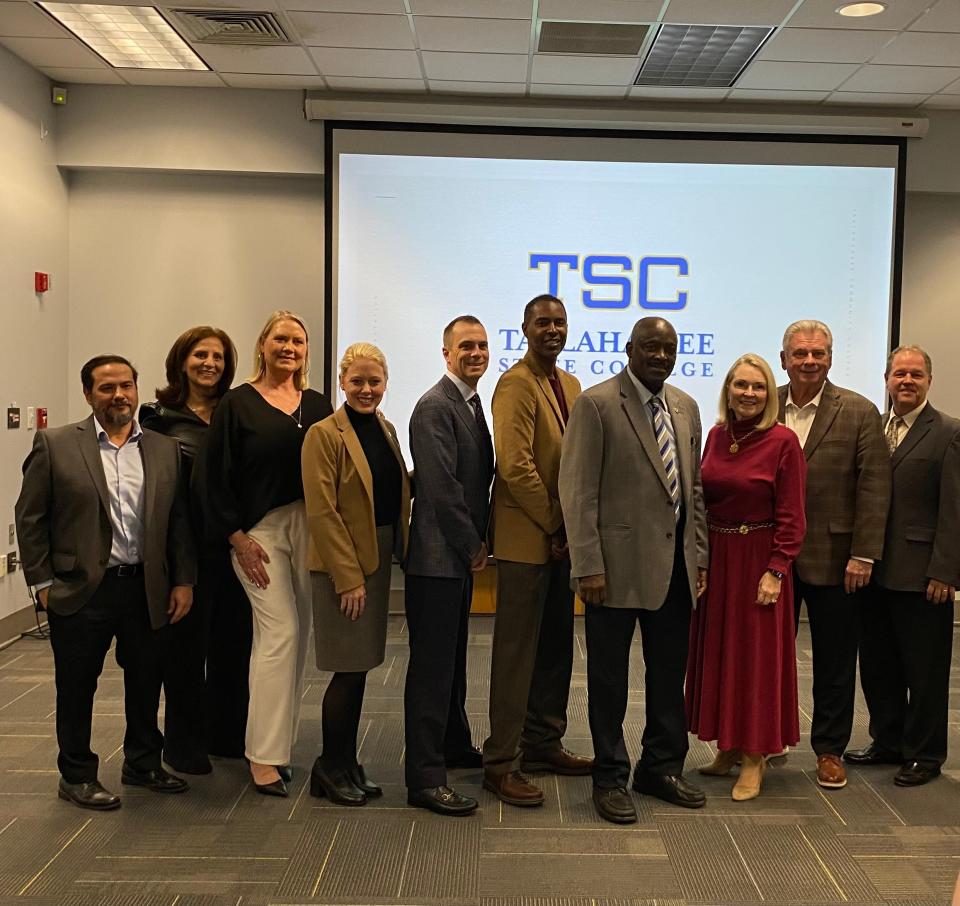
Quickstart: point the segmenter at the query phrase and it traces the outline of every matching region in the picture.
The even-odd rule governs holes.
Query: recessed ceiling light
[[[886,3],[880,2],[855,2],[844,4],[837,8],[836,12],[841,15],[849,17],[864,17],[876,15],[885,11],[887,7]]]
[[[114,67],[123,68],[178,70],[209,70],[206,65],[160,14],[156,8],[50,2],[39,2],[40,6],[48,12]]]

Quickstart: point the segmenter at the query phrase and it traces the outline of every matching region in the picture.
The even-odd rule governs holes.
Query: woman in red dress
[[[702,463],[702,476],[710,539],[709,583],[692,620],[686,702],[690,730],[703,740],[717,740],[718,753],[713,763],[700,769],[705,774],[725,775],[740,761],[740,774],[731,796],[739,802],[759,795],[766,757],[799,742],[799,731],[791,566],[801,547],[806,528],[804,513],[806,465],[796,434],[777,422],[778,402],[772,370],[764,359],[750,353],[739,358],[728,371],[720,399],[720,418],[707,437]]]

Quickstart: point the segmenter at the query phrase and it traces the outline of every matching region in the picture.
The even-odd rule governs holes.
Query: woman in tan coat
[[[387,365],[382,352],[372,344],[358,343],[347,348],[339,367],[340,386],[346,399],[343,406],[308,432],[303,446],[302,463],[308,526],[312,543],[308,563],[312,575],[317,668],[334,672],[323,701],[323,750],[313,766],[310,794],[344,805],[364,805],[369,797],[382,795],[382,789],[368,780],[357,760],[356,745],[366,674],[384,661],[392,561],[405,557],[410,509],[410,485],[394,427],[377,411],[387,386]]]

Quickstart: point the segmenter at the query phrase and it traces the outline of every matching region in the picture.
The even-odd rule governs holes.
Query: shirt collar
[[[450,379],[455,385],[465,401],[468,401],[477,394],[477,390],[474,388],[469,386],[461,379],[459,377],[448,370],[446,373],[446,377]]]
[[[819,407],[826,385],[825,381],[819,392],[806,404],[802,408],[792,401],[792,389],[788,388],[788,392],[785,406],[792,406],[797,409],[801,410],[811,406],[815,409]]]
[[[664,410],[666,410],[666,404],[664,392],[665,385],[663,385],[658,393],[652,393],[636,376],[628,364],[625,369],[629,378],[639,393],[641,402],[645,406],[649,405],[650,400],[655,397],[659,399]]]
[[[142,430],[136,417],[133,418],[131,432],[126,443],[138,443],[142,437]],[[97,437],[98,441],[106,441],[112,443],[106,431],[98,420],[94,415],[94,420],[97,430]]]
[[[909,430],[915,422],[919,415],[927,405],[929,399],[925,399],[923,403],[901,417],[904,425]],[[891,408],[887,423],[895,417],[895,412]]]

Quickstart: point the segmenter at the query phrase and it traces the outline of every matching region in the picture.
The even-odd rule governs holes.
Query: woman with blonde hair
[[[717,740],[718,751],[713,763],[700,769],[703,774],[724,776],[739,762],[742,767],[731,797],[739,802],[759,796],[767,755],[776,754],[799,741],[799,729],[793,612],[792,562],[799,552],[806,530],[804,512],[806,464],[795,434],[777,421],[778,401],[773,374],[765,359],[748,353],[737,359],[728,371],[720,397],[718,422],[708,435],[702,461],[702,477],[710,541],[709,583],[692,620],[686,695],[689,730],[704,740]]]
[[[305,430],[333,412],[325,396],[308,388],[309,349],[307,327],[298,315],[281,309],[268,318],[256,341],[253,373],[249,381],[227,392],[216,408],[205,446],[195,468],[194,493],[201,502],[208,536],[230,541],[233,567],[252,605],[253,637],[249,675],[250,698],[246,734],[246,755],[257,791],[267,795],[286,796],[291,749],[297,733],[302,679],[311,624],[311,590],[306,564],[308,540],[300,459]]]
[[[360,806],[383,790],[367,778],[357,759],[357,737],[367,672],[384,661],[392,564],[394,557],[402,561],[406,551],[410,506],[410,485],[395,429],[378,410],[387,386],[388,369],[384,354],[371,343],[356,343],[346,350],[339,366],[339,380],[346,402],[332,415],[308,431],[302,451],[303,480],[311,544],[308,562],[312,577],[317,667],[333,673],[324,697],[322,716],[323,750],[312,769],[310,793],[343,805]]]

